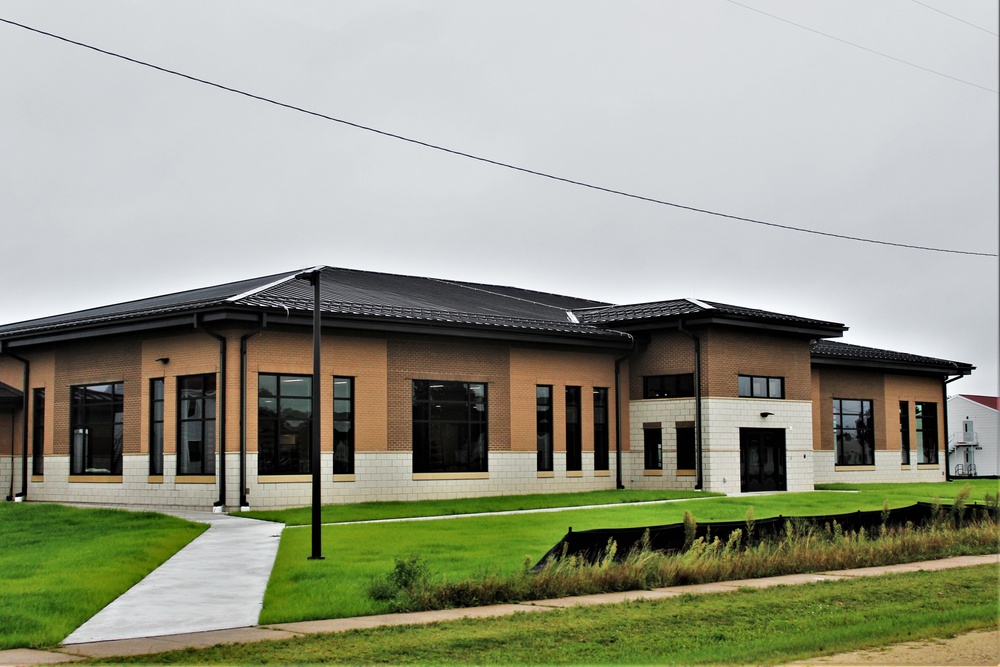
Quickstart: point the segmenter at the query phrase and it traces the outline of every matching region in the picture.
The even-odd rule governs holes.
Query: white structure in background
[[[950,474],[954,477],[987,477],[1000,475],[1000,450],[998,450],[998,431],[1000,431],[1000,400],[996,397],[973,395],[958,395],[947,398],[949,437],[948,445]]]

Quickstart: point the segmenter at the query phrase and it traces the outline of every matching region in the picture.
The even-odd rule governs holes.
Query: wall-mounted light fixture
[[[765,411],[763,412],[761,412],[760,415],[762,418],[766,418],[769,416],[773,416],[774,413]]]
[[[159,362],[165,365],[170,362],[169,361],[169,357],[163,357],[155,359],[155,361]]]

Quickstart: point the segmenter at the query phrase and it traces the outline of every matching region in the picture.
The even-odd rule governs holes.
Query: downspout
[[[240,339],[240,450],[239,455],[240,477],[240,488],[239,493],[241,510],[249,507],[246,491],[246,463],[247,445],[246,430],[247,396],[247,352],[249,339],[265,329],[267,322],[266,314],[262,314],[260,326],[244,334]]]
[[[220,349],[219,375],[220,379],[217,388],[219,416],[218,424],[219,436],[218,442],[219,448],[219,497],[214,506],[220,510],[226,506],[226,397],[227,367],[226,363],[227,353],[227,339],[223,336],[206,328],[199,322],[199,318],[195,314],[195,327],[205,333],[219,341]]]
[[[12,501],[16,498],[25,499],[27,495],[28,478],[27,473],[28,469],[27,458],[28,426],[28,409],[30,373],[30,361],[7,350],[0,350],[4,354],[24,364],[23,379],[22,416],[22,479],[21,492],[14,496],[14,465],[13,442],[11,456],[12,460],[11,475],[11,486],[10,495],[7,499]]]
[[[947,482],[953,481],[950,471],[950,462],[948,442],[949,442],[949,430],[947,404],[947,385],[963,377],[962,374],[953,378],[945,379],[942,383],[942,411],[944,439],[945,464],[946,478]]]
[[[695,334],[684,328],[682,321],[678,321],[678,330],[692,339],[694,343],[695,364],[694,379],[696,406],[696,480],[695,490],[703,490],[702,433],[702,402],[701,379],[701,357],[700,338]]]

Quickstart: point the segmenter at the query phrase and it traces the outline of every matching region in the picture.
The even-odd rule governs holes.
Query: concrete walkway
[[[258,622],[265,590],[275,559],[283,528],[281,524],[206,512],[161,510],[191,521],[209,524],[209,529],[63,640],[65,646],[80,644],[255,626]]]
[[[940,570],[977,565],[1000,564],[1000,554],[967,556],[907,564],[784,576],[647,590],[604,594],[483,607],[302,622],[128,639],[71,644],[52,651],[21,649],[0,651],[0,667],[28,666],[69,662],[91,658],[143,655],[191,647],[198,648],[230,643],[246,643],[278,640],[322,632],[327,633],[386,626],[433,623],[458,619],[498,617],[521,613],[538,613],[566,607],[598,605],[642,599],[663,599],[688,594],[705,594],[734,591],[742,587],[762,588],[881,575],[890,573]]]

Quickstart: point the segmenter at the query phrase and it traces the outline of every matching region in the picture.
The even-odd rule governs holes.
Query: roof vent
[[[708,310],[716,309],[714,307],[702,301],[696,299],[690,298],[685,299],[691,303],[699,307]]]
[[[579,324],[579,320],[578,319],[572,311],[566,311],[568,319],[571,323],[575,324]]]

